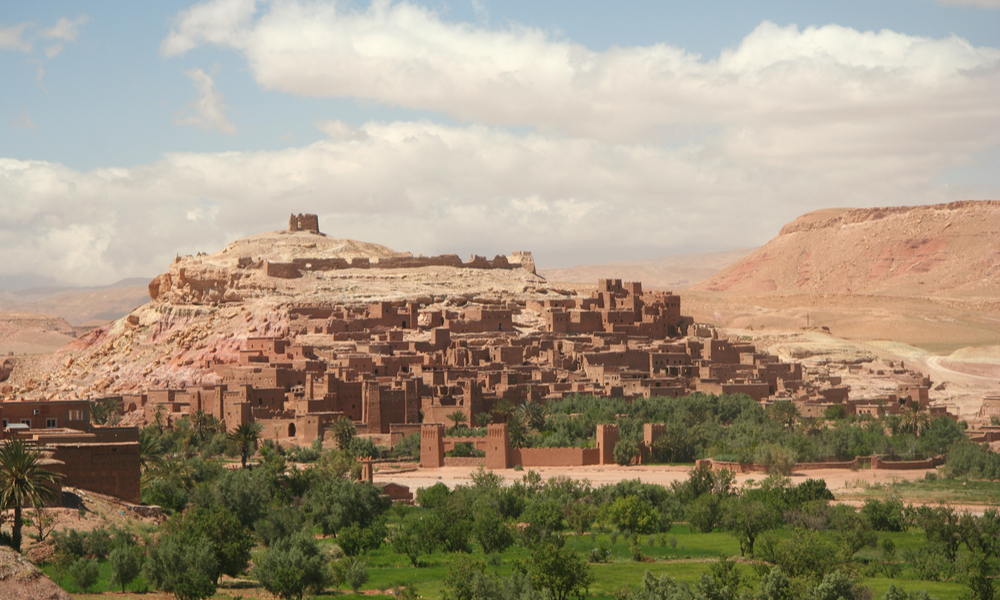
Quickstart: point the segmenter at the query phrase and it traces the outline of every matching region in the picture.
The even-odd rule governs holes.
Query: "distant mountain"
[[[768,292],[792,293],[879,294],[903,296],[996,296],[1000,291],[1000,201],[965,201],[936,205],[863,209],[830,209],[806,214],[785,226],[775,239],[693,288],[697,290],[753,293]]]
[[[54,286],[31,288],[15,292],[0,292],[0,310],[21,313],[36,313],[58,316],[75,326],[103,324],[122,317],[132,310],[148,301],[148,288],[149,278],[129,278],[109,285],[81,288],[59,287]]]
[[[603,264],[539,270],[539,274],[551,282],[581,283],[592,284],[598,279],[611,278],[642,282],[645,289],[684,290],[705,279],[754,251],[751,247],[720,252],[683,254],[645,260],[612,262]]]

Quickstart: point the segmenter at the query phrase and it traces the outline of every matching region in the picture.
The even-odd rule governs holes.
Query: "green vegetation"
[[[828,410],[824,419],[801,418],[792,402],[777,402],[765,410],[745,395],[707,395],[697,393],[678,398],[661,397],[628,401],[590,396],[570,396],[563,400],[545,404],[527,403],[515,409],[500,402],[493,412],[492,422],[507,422],[511,447],[589,447],[593,445],[597,424],[612,423],[617,424],[620,438],[614,450],[615,461],[625,466],[637,455],[644,423],[664,424],[666,430],[651,447],[653,463],[689,463],[699,458],[765,464],[771,473],[788,474],[796,462],[851,460],[859,456],[879,455],[888,460],[913,460],[945,454],[953,443],[964,439],[964,424],[943,416],[932,420],[926,410],[908,410],[901,415],[876,419],[867,415],[846,417],[843,410]],[[1000,464],[980,462],[970,468],[985,473],[1000,472]],[[470,430],[456,424],[450,435],[485,435],[485,430]]]
[[[591,444],[596,423],[618,422],[622,442],[615,449],[616,459],[630,463],[644,422],[665,423],[667,433],[652,451],[662,460],[689,460],[704,456],[736,456],[769,464],[772,475],[739,488],[732,473],[696,467],[685,480],[664,487],[635,480],[600,486],[563,477],[545,480],[529,469],[513,484],[483,469],[452,490],[440,483],[415,492],[419,506],[391,505],[376,486],[356,481],[359,457],[387,454],[341,422],[338,449],[324,452],[320,445],[287,450],[265,442],[253,462],[253,445],[216,430],[209,419],[183,419],[169,429],[153,425],[142,432],[144,455],[143,499],[162,503],[171,517],[153,532],[114,529],[50,534],[56,559],[44,569],[71,592],[157,589],[183,599],[240,595],[222,575],[254,580],[254,584],[281,598],[352,596],[350,591],[381,590],[401,596],[474,600],[565,600],[576,597],[652,600],[900,598],[994,598],[1000,569],[1000,513],[990,509],[980,518],[944,508],[915,508],[900,501],[900,489],[952,494],[969,488],[981,498],[996,498],[996,483],[938,478],[875,489],[860,510],[834,503],[824,481],[808,480],[795,486],[780,474],[798,457],[846,458],[893,448],[900,457],[948,453],[942,476],[989,477],[996,454],[964,440],[961,425],[942,419],[804,419],[784,405],[767,411],[742,396],[696,396],[683,400],[665,398],[627,403],[576,397],[548,406],[502,407],[476,423],[507,422],[527,446]],[[240,457],[246,468],[224,469],[223,456]],[[483,434],[454,419],[458,434]],[[419,439],[408,437],[401,452],[419,448]]]

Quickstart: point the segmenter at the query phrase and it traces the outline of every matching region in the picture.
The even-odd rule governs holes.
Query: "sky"
[[[423,254],[493,255],[531,249],[540,269],[759,246],[799,215],[824,208],[886,206],[1000,198],[1000,0],[689,1],[277,0],[0,2],[0,249],[0,290],[45,285],[100,285],[164,272],[176,254],[213,253],[239,237],[286,227],[289,213],[317,213],[324,233]]]

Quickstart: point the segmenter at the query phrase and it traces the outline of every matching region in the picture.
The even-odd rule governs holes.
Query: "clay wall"
[[[523,448],[519,449],[511,449],[510,461],[512,465],[520,465],[527,468],[534,467],[561,466],[583,466],[600,464],[600,451],[595,448]]]
[[[140,466],[138,441],[118,443],[75,444],[54,444],[50,446],[53,451],[53,458],[64,464],[52,465],[51,469],[64,475],[60,485],[67,487],[76,487],[111,496],[136,504],[140,503]]]

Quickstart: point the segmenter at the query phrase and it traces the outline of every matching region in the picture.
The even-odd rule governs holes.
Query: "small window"
[[[57,420],[54,418],[49,418],[47,419],[46,420],[46,428],[56,428],[57,426]]]
[[[8,424],[8,420],[7,419],[3,419],[2,422],[2,428],[5,430]]]
[[[31,419],[22,419],[21,422],[22,424],[27,425],[30,429],[31,425]]]

